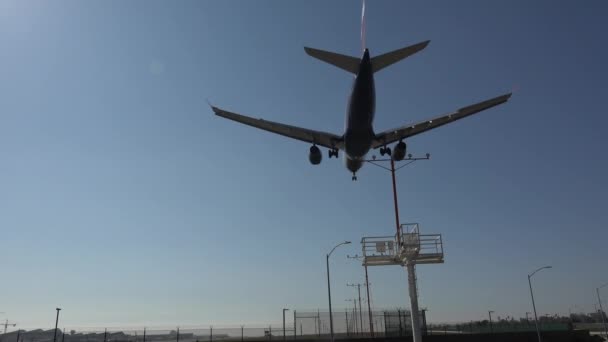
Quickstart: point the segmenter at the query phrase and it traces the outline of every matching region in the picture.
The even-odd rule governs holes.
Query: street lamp
[[[489,316],[490,332],[492,335],[493,331],[492,318],[491,314],[495,312],[493,311],[488,311]]]
[[[57,313],[56,316],[56,323],[55,327],[54,336],[53,342],[56,342],[57,329],[58,323],[59,311],[60,313],[61,308],[56,308]]]
[[[286,338],[285,317],[285,312],[290,310],[286,308],[284,308],[282,309],[283,317],[283,340],[287,339]]]
[[[333,320],[331,302],[330,278],[329,263],[329,258],[330,256],[336,248],[342,245],[348,244],[352,243],[349,241],[345,241],[341,243],[333,247],[333,248],[326,256],[327,279],[328,291],[329,312],[330,322],[330,342],[334,342]]]
[[[604,312],[602,306],[602,304],[599,293],[599,289],[608,286],[608,283],[606,283],[596,288],[596,293],[597,295],[600,308],[600,314],[601,318],[604,328],[606,337],[608,338],[608,330],[604,317]]]
[[[534,274],[543,269],[548,269],[553,267],[551,266],[545,266],[540,268],[539,268],[530,274],[528,276],[529,285],[530,291],[533,307],[535,321],[536,331],[537,329],[538,342],[542,342],[540,331],[538,323],[537,315],[533,293],[531,282],[531,278]]]

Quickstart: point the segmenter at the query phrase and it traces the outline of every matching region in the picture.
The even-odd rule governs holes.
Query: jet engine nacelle
[[[317,146],[313,145],[314,146],[310,147],[309,154],[309,160],[311,164],[316,165],[320,164],[322,159],[322,154],[320,150]]]
[[[402,141],[400,141],[395,147],[393,150],[393,154],[392,155],[394,160],[396,161],[400,161],[404,159],[406,155],[406,143],[405,143]]]

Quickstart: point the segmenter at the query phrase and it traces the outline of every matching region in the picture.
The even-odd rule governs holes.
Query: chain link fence
[[[293,311],[293,326],[291,327],[293,334],[292,339],[304,338],[308,339],[312,337],[320,338],[329,336],[332,323],[335,338],[356,337],[379,337],[383,336],[390,337],[394,337],[411,336],[412,332],[411,327],[411,318],[409,310],[402,309],[369,311],[365,310],[363,311],[352,309],[342,309],[333,312],[333,322],[330,321],[329,312],[319,311]],[[426,326],[425,311],[421,311],[423,333],[426,330]]]
[[[0,336],[0,342],[203,342],[226,341],[267,341],[287,339],[294,340],[329,339],[332,322],[327,311],[302,311],[294,310],[291,317],[287,316],[284,328],[282,323],[265,326],[210,327],[204,328],[189,328],[183,327],[171,329],[151,329],[109,328],[105,329],[93,328],[85,328],[58,330],[56,334],[54,329],[22,330],[11,331]],[[404,309],[371,311],[373,312],[350,309],[339,309],[333,312],[333,329],[335,339],[357,337],[406,336],[411,335],[411,325],[409,311]]]
[[[349,309],[339,309],[333,312],[333,322],[327,311],[294,311],[286,317],[285,327],[282,323],[263,326],[210,327],[177,327],[173,329],[95,328],[86,328],[59,330],[49,329],[27,330],[13,330],[0,335],[0,342],[196,342],[239,341],[324,340],[329,339],[332,323],[335,339],[378,337],[403,337],[412,335],[410,310],[398,309],[372,311]],[[427,324],[425,310],[421,314],[422,335],[477,334],[484,334],[514,332],[535,332],[534,321],[523,319],[516,320],[510,319],[490,322],[486,320],[443,324],[434,323]],[[553,319],[543,318],[538,321],[542,331],[566,331],[586,327],[578,327],[566,318]],[[595,323],[594,328],[600,329],[599,323]]]

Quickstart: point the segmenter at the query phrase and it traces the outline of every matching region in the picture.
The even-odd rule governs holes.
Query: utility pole
[[[363,264],[365,271],[365,285],[367,294],[368,316],[370,328],[371,337],[373,338],[374,336],[374,329],[372,313],[371,307],[370,290],[369,286],[370,286],[368,275],[368,270],[367,265],[368,264],[364,263]],[[350,257],[352,256],[347,255],[347,258],[351,259],[355,259],[359,260],[363,258],[363,257],[357,255]]]
[[[600,308],[600,314],[601,318],[604,328],[606,338],[608,339],[608,329],[605,321],[603,308],[602,305],[601,299],[599,294],[599,290],[604,287],[608,286],[608,283],[606,283],[596,288],[596,293],[597,295]]]
[[[345,309],[345,319],[346,333],[348,338],[350,335],[349,327],[348,316],[348,311],[349,310]]]
[[[17,325],[14,323],[9,323],[8,319],[6,319],[4,325],[4,334],[8,333],[7,332],[7,327],[10,326],[14,327]]]
[[[360,321],[361,333],[363,333],[363,327],[362,314],[361,295],[360,289],[361,285],[360,283],[356,284],[347,284],[347,286],[351,287],[355,287],[356,285],[358,292],[359,310],[359,317]]]
[[[56,323],[55,327],[54,336],[53,342],[56,342],[57,329],[58,323],[59,313],[61,309],[62,308],[56,308],[57,313],[56,316]]]
[[[284,342],[286,339],[286,335],[285,320],[285,312],[290,310],[286,308],[284,308],[282,309],[283,325],[283,338]]]
[[[298,339],[297,338],[297,319],[296,310],[293,310],[293,312],[294,320],[293,318],[294,340]]]
[[[354,326],[354,331],[355,335],[359,334],[358,321],[356,317],[357,317],[357,311],[356,300],[352,300],[354,305],[352,317],[352,319]]]
[[[488,311],[489,317],[490,331],[491,335],[493,332],[492,317],[492,313],[494,313],[494,311]]]
[[[372,313],[371,308],[370,289],[369,290],[370,284],[368,278],[368,276],[367,265],[365,265],[365,277],[366,285],[365,283],[367,295],[368,312],[368,316],[370,327],[370,333],[372,338],[374,338],[374,331]]]
[[[357,334],[361,332],[357,318],[357,312],[358,314],[357,307],[357,300],[356,298],[354,299],[346,299],[346,301],[352,301],[354,305],[354,311],[353,318],[355,334]]]

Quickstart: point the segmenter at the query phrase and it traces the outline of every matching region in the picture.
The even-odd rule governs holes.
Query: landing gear
[[[357,176],[356,176],[355,172],[353,172],[352,181],[356,181],[357,180]]]
[[[328,155],[330,159],[335,156],[337,159],[338,157],[338,149],[329,149],[328,151]]]
[[[384,156],[386,153],[389,157],[391,155],[391,151],[390,147],[381,147],[379,151],[381,156]]]

